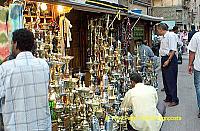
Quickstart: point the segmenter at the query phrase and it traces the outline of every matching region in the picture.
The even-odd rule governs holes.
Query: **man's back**
[[[142,62],[142,67],[146,66],[146,64],[147,60],[152,59],[154,56],[154,54],[150,47],[146,45],[142,44],[139,46],[139,52],[140,58]]]
[[[8,61],[4,63],[0,67],[0,73],[2,70],[2,74],[0,74],[0,79],[3,81],[0,84],[0,98],[4,99],[2,107],[3,119],[4,123],[4,127],[6,131],[25,131],[38,130],[51,131],[51,120],[50,111],[48,105],[48,91],[49,73],[49,69],[48,65],[44,60],[33,57],[30,52],[20,52],[15,60]]]
[[[143,83],[139,83],[132,89],[130,89],[131,96],[133,96],[132,99],[133,104],[133,108],[135,112],[132,114],[138,115],[142,114],[140,115],[148,114],[148,109],[149,110],[153,111],[149,108],[152,108],[154,110],[156,109],[157,111],[156,106],[158,101],[156,89],[154,87],[145,85]],[[142,108],[142,112],[141,110]],[[147,112],[145,112],[146,110]]]
[[[131,108],[133,112],[131,115],[132,117],[136,117],[136,120],[130,121],[131,126],[135,129],[137,130],[148,131],[159,131],[160,127],[161,127],[162,121],[158,120],[150,120],[146,117],[154,117],[155,119],[161,117],[161,115],[156,108],[158,100],[156,89],[154,87],[145,85],[142,83],[137,83],[134,88],[130,89],[126,94],[124,103],[123,103],[125,107],[131,107]],[[145,117],[147,118],[141,121],[137,120],[141,118],[141,117]]]
[[[143,44],[141,45],[140,46],[140,52],[139,52],[142,58],[143,57],[145,56],[149,58],[154,57],[154,54],[150,47]]]
[[[199,32],[195,33],[195,34],[191,40],[188,46],[188,49],[193,52],[195,52],[195,58],[193,63],[194,65],[194,69],[200,71],[200,32]]]

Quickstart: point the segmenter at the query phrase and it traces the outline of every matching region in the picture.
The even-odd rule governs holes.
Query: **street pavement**
[[[193,75],[189,75],[187,71],[188,57],[188,55],[183,55],[183,64],[180,64],[179,66],[178,77],[178,89],[179,105],[178,105],[174,107],[167,107],[166,114],[166,116],[178,116],[182,117],[182,120],[178,121],[165,121],[161,130],[162,131],[200,131],[200,118],[197,117],[198,111],[197,103],[196,99],[196,95],[194,86],[193,81]],[[161,92],[162,87],[163,88],[161,71],[160,69],[158,72],[158,78],[159,88],[158,92],[159,100],[162,101],[165,99],[165,92]]]

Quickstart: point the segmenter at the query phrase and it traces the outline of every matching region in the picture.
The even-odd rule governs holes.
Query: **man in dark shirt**
[[[193,24],[191,27],[191,30],[188,34],[188,41],[189,43],[192,37],[197,31],[195,30],[195,26]]]

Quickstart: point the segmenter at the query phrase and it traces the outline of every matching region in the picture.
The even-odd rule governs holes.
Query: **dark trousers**
[[[136,130],[135,130],[130,124],[128,120],[127,125],[127,127],[128,131],[138,131]]]
[[[170,102],[174,102],[179,103],[179,100],[177,96],[177,84],[178,68],[178,61],[176,55],[174,55],[171,61],[167,67],[164,67],[162,66],[164,63],[168,58],[168,56],[163,56],[161,59],[161,65],[162,73],[163,83],[166,95],[166,100]]]
[[[2,114],[0,112],[0,131],[4,131],[3,120]]]

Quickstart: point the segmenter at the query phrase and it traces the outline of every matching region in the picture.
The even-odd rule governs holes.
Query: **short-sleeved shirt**
[[[195,52],[195,57],[193,65],[194,63],[194,69],[200,71],[200,32],[196,32],[198,33],[195,33],[190,41],[189,46],[188,44],[188,49],[193,52]]]
[[[50,110],[48,104],[48,94],[49,72],[49,67],[46,61],[42,59],[34,57],[31,52],[22,52],[17,55],[16,59],[4,62],[0,67],[0,98],[2,101],[2,105],[1,105],[3,117],[4,127],[5,131],[30,131],[34,130],[47,131],[51,131],[51,119]]]
[[[161,42],[160,49],[159,51],[161,56],[164,56],[168,55],[171,50],[176,51],[177,51],[177,43],[178,41],[176,36],[174,32],[171,32],[167,31],[165,35],[161,38]]]

